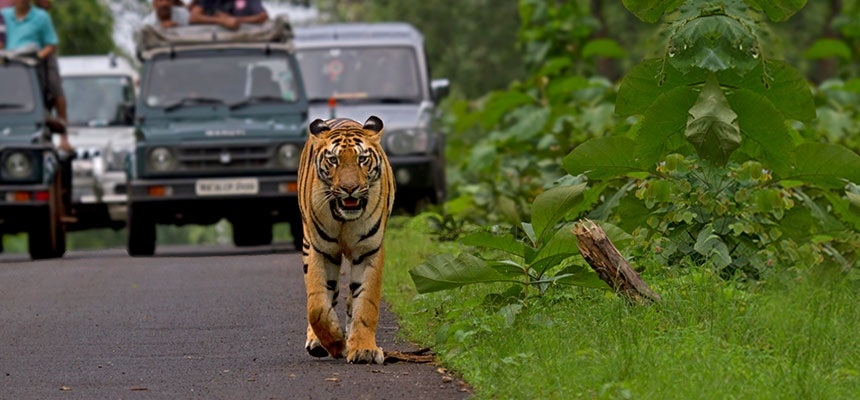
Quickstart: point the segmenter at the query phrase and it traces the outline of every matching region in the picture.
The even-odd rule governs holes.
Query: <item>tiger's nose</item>
[[[349,195],[354,195],[359,189],[359,185],[353,185],[349,186],[342,186],[341,189],[346,193]]]

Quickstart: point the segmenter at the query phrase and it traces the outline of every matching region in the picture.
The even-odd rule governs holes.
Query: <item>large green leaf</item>
[[[805,6],[807,0],[746,0],[746,2],[755,8],[763,11],[771,21],[776,22],[785,21]]]
[[[830,38],[824,38],[820,39],[817,39],[810,47],[805,50],[803,54],[805,58],[814,60],[832,58],[837,57],[847,61],[851,59],[851,49],[844,41]]]
[[[565,276],[558,280],[560,283],[569,284],[577,286],[601,289],[611,289],[611,287],[604,281],[600,279],[596,272],[589,268],[579,265],[572,265],[559,272],[558,276]]]
[[[727,246],[720,236],[716,235],[710,225],[707,225],[698,233],[696,242],[693,247],[695,251],[713,261],[716,266],[720,268],[724,268],[732,263],[732,259]]]
[[[450,254],[441,254],[433,256],[423,263],[415,267],[409,271],[418,293],[426,293],[451,289],[470,284],[495,282],[509,280],[483,260],[467,253],[463,253],[458,256]]]
[[[748,73],[740,75],[732,71],[725,71],[717,74],[720,83],[725,86],[749,90],[765,97],[783,114],[786,119],[792,119],[802,121],[810,121],[816,117],[816,113],[813,95],[808,82],[799,71],[784,61],[776,61],[768,60]]]
[[[569,258],[579,255],[578,250],[577,252],[567,253],[554,254],[554,255],[536,260],[530,267],[542,278],[545,272],[549,269],[556,266],[560,265],[564,261]]]
[[[543,243],[547,239],[555,224],[561,220],[567,213],[570,209],[583,199],[582,194],[587,186],[586,182],[576,185],[555,187],[545,191],[536,197],[532,205],[532,224],[537,244]]]
[[[587,59],[596,56],[611,58],[622,59],[627,56],[627,52],[614,39],[604,38],[590,40],[584,46],[581,53],[582,58]]]
[[[700,157],[713,161],[721,165],[725,164],[733,151],[739,147],[741,140],[740,130],[737,120],[737,115],[731,108],[720,85],[715,76],[711,73],[696,102],[689,110],[688,118],[685,135],[696,150]]]
[[[704,70],[694,69],[685,75],[670,65],[665,64],[663,59],[650,59],[636,65],[624,77],[619,88],[614,111],[621,116],[642,115],[656,101],[659,96],[680,86],[687,86],[704,82],[706,76]]]
[[[751,27],[754,22],[744,20],[742,12],[734,8],[727,7],[724,14],[719,13],[682,20],[676,23],[676,31],[670,39],[670,43],[667,52],[667,61],[681,71],[687,71],[695,68],[699,68],[715,72],[732,69],[745,73],[761,63],[758,39]]]
[[[847,185],[845,181],[860,182],[860,156],[851,150],[841,145],[822,143],[807,143],[797,146],[794,150],[794,165],[789,174],[783,178],[787,180],[797,180],[831,188],[841,188]]]
[[[534,263],[542,259],[560,254],[578,254],[577,239],[573,232],[573,222],[560,227],[552,236],[547,235],[547,241],[532,255],[531,259],[525,260],[530,264]]]
[[[483,109],[481,122],[485,128],[489,128],[498,124],[505,115],[512,110],[525,104],[535,104],[535,99],[527,94],[517,91],[498,91],[490,94],[486,99],[483,105]]]
[[[574,148],[562,161],[562,165],[565,171],[572,175],[586,174],[591,180],[599,180],[623,176],[628,173],[644,171],[638,166],[634,156],[635,142],[629,138],[621,136],[612,136],[591,139]]]
[[[460,240],[462,244],[503,251],[521,257],[525,257],[525,245],[509,234],[499,236],[486,231],[480,231],[469,234]]]
[[[682,4],[685,0],[621,0],[625,8],[626,8],[638,18],[646,22],[653,23],[658,21],[664,14],[673,10]]]
[[[676,150],[685,144],[684,132],[686,128],[688,111],[696,101],[698,93],[687,87],[678,87],[659,96],[643,115],[643,120],[636,139],[636,155],[639,165],[645,167],[652,167],[661,159],[671,152]]]
[[[852,227],[856,231],[860,231],[860,207],[854,205],[858,199],[854,196],[849,196],[849,198],[854,197],[854,202],[848,199],[843,198],[831,192],[825,192],[824,194],[830,203],[835,213],[839,216],[840,220]],[[846,195],[850,195],[850,193],[846,193]]]
[[[793,159],[793,153],[794,145],[782,115],[767,98],[752,91],[744,89],[734,91],[728,98],[733,110],[738,114],[738,121],[743,139],[739,149],[752,158],[761,162],[771,169],[775,175],[782,177],[790,174],[790,169]]]

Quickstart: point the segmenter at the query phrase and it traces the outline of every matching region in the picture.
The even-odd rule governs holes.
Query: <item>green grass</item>
[[[701,268],[657,269],[642,276],[665,299],[659,305],[631,306],[610,293],[598,290],[563,287],[550,289],[544,296],[530,298],[527,303],[500,308],[484,301],[486,295],[505,291],[506,285],[475,285],[451,291],[416,296],[407,270],[435,252],[456,251],[456,244],[436,244],[416,220],[393,220],[386,244],[386,276],[384,295],[400,318],[407,337],[424,345],[432,345],[444,365],[458,373],[475,388],[476,398],[707,399],[856,399],[860,390],[860,282],[825,272],[783,273],[752,287],[723,281]]]

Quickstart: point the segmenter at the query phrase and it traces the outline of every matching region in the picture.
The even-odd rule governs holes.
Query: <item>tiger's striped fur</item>
[[[363,125],[356,121],[347,119],[315,120],[309,126],[310,134],[301,154],[299,169],[298,194],[304,234],[302,256],[307,298],[308,323],[306,349],[312,356],[321,357],[329,355],[335,358],[345,357],[349,363],[383,363],[383,350],[377,346],[375,336],[380,307],[384,251],[383,246],[384,231],[393,205],[395,186],[392,170],[380,143],[383,125],[379,118],[372,116]],[[338,287],[341,263],[344,257],[350,265],[346,333],[342,330],[335,308],[339,294]]]

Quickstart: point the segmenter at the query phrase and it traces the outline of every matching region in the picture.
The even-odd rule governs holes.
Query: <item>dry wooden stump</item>
[[[587,219],[582,219],[574,225],[573,233],[577,236],[580,253],[599,276],[605,282],[619,294],[625,297],[630,301],[639,303],[646,299],[653,301],[661,301],[661,297],[650,289],[635,270],[631,268],[624,258],[606,235],[603,229],[593,222]]]

